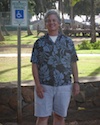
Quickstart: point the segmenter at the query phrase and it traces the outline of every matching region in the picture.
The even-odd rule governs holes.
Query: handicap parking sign
[[[15,10],[15,18],[18,19],[23,19],[24,17],[24,11],[22,10]]]
[[[28,0],[11,0],[11,22],[12,26],[20,26],[18,25],[22,26],[25,26],[25,28],[28,24]]]

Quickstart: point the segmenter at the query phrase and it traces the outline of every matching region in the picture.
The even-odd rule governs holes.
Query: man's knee
[[[54,118],[58,119],[59,120],[64,120],[64,117],[61,116],[55,113],[54,114]]]
[[[40,122],[47,121],[49,117],[39,117],[36,119]]]

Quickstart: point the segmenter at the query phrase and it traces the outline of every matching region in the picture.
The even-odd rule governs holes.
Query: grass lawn
[[[98,57],[90,56],[92,57],[79,57],[78,65],[79,71],[79,77],[94,76],[100,76],[100,59],[99,55]],[[15,57],[11,58],[13,57],[7,58],[9,57],[3,58],[3,57],[1,58],[0,56],[0,82],[6,82],[17,81],[17,58]],[[5,41],[0,42],[0,54],[9,53],[17,53],[17,36],[16,32],[11,32],[11,35],[9,36],[5,36]],[[23,31],[21,33],[21,45],[26,45],[28,46],[26,47],[24,47],[22,46],[21,51],[21,53],[31,53],[32,49],[32,47],[37,38],[40,37],[43,34],[41,34],[37,37],[36,35],[36,31],[33,32],[33,35],[29,36],[27,36],[27,32]],[[32,77],[31,68],[30,57],[22,57],[21,60],[21,81],[30,80],[34,79]],[[78,50],[77,53],[80,54],[85,54],[83,53],[92,54],[100,54],[100,50]],[[8,47],[2,47],[4,46],[10,46]],[[12,46],[14,47],[11,47]]]
[[[11,58],[0,58],[0,82],[4,82],[17,81],[17,58],[13,57],[14,58],[9,57]],[[30,61],[30,57],[25,57],[21,58],[21,79],[24,80],[32,80],[31,65]]]
[[[36,32],[37,31],[33,31],[33,35],[27,36],[27,32],[26,31],[22,31],[21,34],[21,45],[31,45],[35,42],[33,41],[36,41],[37,38],[41,36],[41,35],[37,37]],[[0,46],[9,45],[17,45],[17,35],[16,31],[14,32],[10,32],[10,36],[3,36],[5,37],[5,41],[1,41],[0,44]]]
[[[3,53],[17,53],[17,45],[16,47],[17,43],[17,31],[13,31],[12,33],[10,30],[10,36],[3,36],[5,37],[5,41],[0,41],[0,54]],[[37,38],[37,32],[36,31],[32,31],[33,35],[27,36],[27,32],[25,31],[21,31],[21,42],[22,48],[21,49],[22,53],[30,53],[32,49],[31,49],[34,43],[39,37],[43,35],[41,32]],[[77,50],[77,53],[84,54],[82,53],[93,54],[91,53],[96,54],[100,54],[100,50],[98,49],[94,49],[96,50]],[[75,37],[74,39],[74,43],[76,48],[77,48],[76,45],[80,44],[81,42],[81,40],[79,37],[80,40],[79,40],[75,42]],[[23,47],[23,44],[25,46],[26,45],[31,47],[27,48],[29,47],[24,48],[26,47]],[[8,46],[10,47],[10,48],[3,48],[3,46]],[[12,47],[11,47],[10,46],[14,46]]]
[[[98,49],[96,50],[77,50],[77,54],[100,54],[100,50]]]
[[[79,77],[94,76],[100,76],[100,57],[79,57],[78,65],[79,71]],[[0,82],[6,82],[17,81],[17,58],[13,57],[15,58],[0,58]],[[31,80],[33,79],[32,77],[31,68],[30,57],[22,57],[21,60],[21,80],[23,81],[27,80]]]
[[[93,76],[100,76],[100,57],[99,56],[95,57],[81,57],[80,55],[78,63],[79,75],[80,77]]]

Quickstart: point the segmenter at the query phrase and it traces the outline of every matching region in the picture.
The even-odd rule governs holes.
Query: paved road
[[[0,57],[17,57],[17,54],[15,53],[9,54],[11,53],[7,54],[0,54]],[[24,57],[30,57],[32,55],[29,53],[22,53],[21,56]]]
[[[0,54],[0,57],[17,57],[17,54],[15,53],[9,54],[11,53],[7,54]],[[78,56],[100,56],[100,54],[78,54]],[[29,53],[23,53],[22,52],[21,57],[30,57],[32,55]]]

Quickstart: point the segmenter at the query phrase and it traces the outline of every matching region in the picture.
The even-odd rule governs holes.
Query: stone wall
[[[91,108],[100,107],[100,82],[95,82],[91,83],[91,82],[89,83],[82,83],[80,84],[81,90],[80,94],[75,97],[72,96],[69,108],[75,109],[79,108],[77,109],[86,109]],[[16,118],[17,112],[17,87],[1,87],[0,90],[0,116],[12,116]],[[20,87],[22,88],[22,111],[23,115],[33,115],[34,111],[34,100],[33,95],[34,97],[34,91],[33,93],[34,86],[24,86]]]

